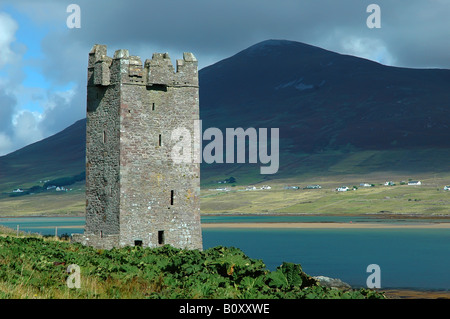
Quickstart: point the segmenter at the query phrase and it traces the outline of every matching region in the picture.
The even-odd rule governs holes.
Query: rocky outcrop
[[[348,284],[339,279],[327,277],[325,276],[314,276],[313,278],[318,281],[318,284],[325,287],[339,289],[352,289],[352,287]]]

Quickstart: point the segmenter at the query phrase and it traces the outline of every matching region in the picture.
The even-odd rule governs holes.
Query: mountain
[[[85,170],[85,149],[86,119],[82,119],[60,132],[54,135],[40,141],[27,146],[4,156],[0,157],[0,192],[6,191],[10,192],[13,188],[26,187],[37,185],[40,180],[47,180],[76,175]]]
[[[259,164],[230,164],[202,165],[202,182],[208,182],[218,178],[233,176],[240,182],[244,183],[262,179],[317,174],[365,173],[375,171],[439,172],[449,170],[448,159],[450,155],[450,69],[418,69],[391,67],[361,58],[340,54],[302,43],[284,40],[268,40],[252,46],[228,58],[200,70],[200,112],[203,128],[216,127],[221,129],[242,127],[269,128],[280,128],[280,168],[278,173],[272,176],[259,176]],[[77,174],[84,169],[85,120],[80,120],[60,133],[0,158],[0,192],[6,184],[10,189],[24,183],[46,178],[52,178]]]
[[[225,127],[248,126],[279,127],[281,136],[288,140],[287,144],[300,151],[314,152],[338,148],[348,144],[360,149],[395,149],[403,147],[450,147],[450,111],[450,70],[432,69],[411,69],[385,66],[375,62],[351,56],[339,54],[301,43],[281,40],[268,40],[255,45],[200,71],[201,117],[210,126]]]
[[[203,127],[278,127],[280,131],[280,171],[274,176],[264,176],[264,178],[278,178],[308,174],[365,173],[376,171],[435,172],[449,171],[448,159],[450,155],[450,70],[440,69],[418,69],[391,67],[361,58],[340,54],[302,43],[283,40],[269,40],[257,44],[215,64],[200,70],[200,98]],[[215,165],[202,171],[202,179],[218,174],[231,175],[244,174],[249,166],[240,165]]]

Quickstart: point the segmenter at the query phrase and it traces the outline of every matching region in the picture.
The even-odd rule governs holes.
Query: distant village
[[[13,189],[11,193],[7,193],[10,197],[14,197],[31,194],[38,193],[45,191],[64,192],[69,192],[74,189],[62,186],[51,185],[51,180],[45,180],[38,183],[45,185],[41,188],[36,186],[29,189],[23,189],[21,188]],[[342,186],[335,188],[335,191],[340,192],[355,191],[359,188],[366,188],[375,187],[376,184],[364,182],[359,184],[359,186]],[[316,184],[314,185],[308,185],[304,187],[289,185],[283,186],[283,190],[315,189],[322,189],[321,185]],[[249,185],[244,189],[238,189],[238,191],[248,191],[267,190],[271,190],[273,186],[267,185],[263,185],[259,187],[253,185]],[[398,185],[419,186],[423,184],[420,180],[410,180],[408,181],[400,181]],[[232,184],[236,183],[236,179],[233,177],[228,178],[228,179],[217,181],[218,184]],[[230,191],[231,187],[226,186],[208,190],[215,191]],[[387,186],[394,186],[397,184],[392,181],[387,181],[382,185]],[[450,191],[450,184],[443,187],[443,191]]]
[[[53,185],[51,186],[47,186],[45,190],[49,191],[53,190],[57,192],[66,192],[74,190],[71,188],[66,188],[63,186],[57,186]],[[25,189],[18,188],[13,190],[12,193],[23,193],[28,191]]]
[[[335,191],[340,192],[344,192],[352,190],[355,191],[359,188],[366,188],[375,187],[376,185],[372,183],[363,182],[358,185],[360,186],[354,186],[350,187],[346,186],[342,186],[335,188]],[[316,184],[318,185],[308,185],[304,187],[288,185],[283,187],[283,189],[288,190],[311,189],[321,189],[323,186]],[[269,190],[273,188],[269,185],[262,185],[261,187],[257,187],[253,185],[249,185],[244,189],[240,189],[237,191],[248,191],[265,190]],[[410,180],[408,181],[400,181],[398,185],[419,186],[423,183],[419,180]],[[233,176],[228,179],[216,182],[219,184],[225,184],[236,183],[236,180]],[[215,189],[211,189],[209,190],[222,191],[229,191],[232,189],[229,187],[220,187]],[[397,184],[392,181],[387,181],[383,184],[378,185],[390,186],[394,186]],[[450,191],[450,184],[443,187],[443,191]]]
[[[55,180],[40,180],[38,185],[33,186],[29,188],[21,188],[21,187],[13,189],[10,193],[2,193],[10,197],[17,197],[27,195],[31,195],[44,192],[69,192],[73,190],[73,188],[69,188],[68,186],[84,180],[85,178],[85,173],[83,172],[73,176],[54,179]]]

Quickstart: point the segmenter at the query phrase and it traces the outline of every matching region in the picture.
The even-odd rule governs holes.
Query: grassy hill
[[[64,130],[52,136],[27,146],[0,158],[0,193],[5,192],[10,192],[14,189],[21,188],[28,188],[37,185],[45,185],[44,181],[73,176],[84,172],[85,168],[85,140],[86,120],[84,119],[75,123]]]
[[[414,69],[390,67],[360,58],[336,53],[302,43],[282,40],[269,40],[257,44],[199,71],[200,89],[200,115],[204,129],[209,127],[226,128],[280,128],[279,171],[272,175],[260,175],[260,164],[201,164],[201,183],[204,190],[218,187],[217,182],[234,176],[235,187],[268,183],[275,185],[316,183],[339,185],[345,183],[358,185],[365,180],[380,183],[389,180],[423,179],[428,181],[429,190],[450,184],[450,134],[448,104],[450,100],[450,70],[430,69]],[[65,193],[44,192],[32,196],[9,197],[13,189],[45,186],[45,181],[72,177],[83,173],[85,168],[85,146],[86,120],[82,119],[59,133],[0,158],[0,215],[35,212],[41,214],[82,213],[84,204],[82,180],[72,185],[73,191]],[[262,198],[245,205],[234,204],[241,210],[255,210],[256,203],[262,204]],[[295,210],[278,199],[273,211]],[[202,204],[208,212],[213,197],[205,191]],[[425,197],[434,198],[431,193]],[[54,204],[57,200],[60,206]]]

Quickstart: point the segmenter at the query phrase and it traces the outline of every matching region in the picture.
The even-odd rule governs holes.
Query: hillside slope
[[[270,178],[280,178],[319,174],[363,174],[376,171],[443,172],[449,171],[448,159],[450,155],[450,89],[450,70],[436,69],[411,69],[385,66],[372,61],[336,53],[302,43],[282,40],[269,40],[254,45],[228,58],[200,70],[200,111],[204,129],[209,127],[228,128],[247,127],[280,128],[280,168],[277,174],[263,176],[259,174],[259,164],[230,164],[212,165],[202,164],[202,183],[206,184],[225,177],[234,176],[239,183],[255,182]],[[78,174],[84,170],[85,156],[85,118],[55,135],[0,158],[0,192],[30,185],[40,180]]]
[[[29,145],[5,156],[0,157],[0,192],[10,191],[14,188],[37,185],[40,180],[45,180],[75,175],[85,171],[85,148],[86,120],[82,119],[60,132],[54,135],[35,143]]]

